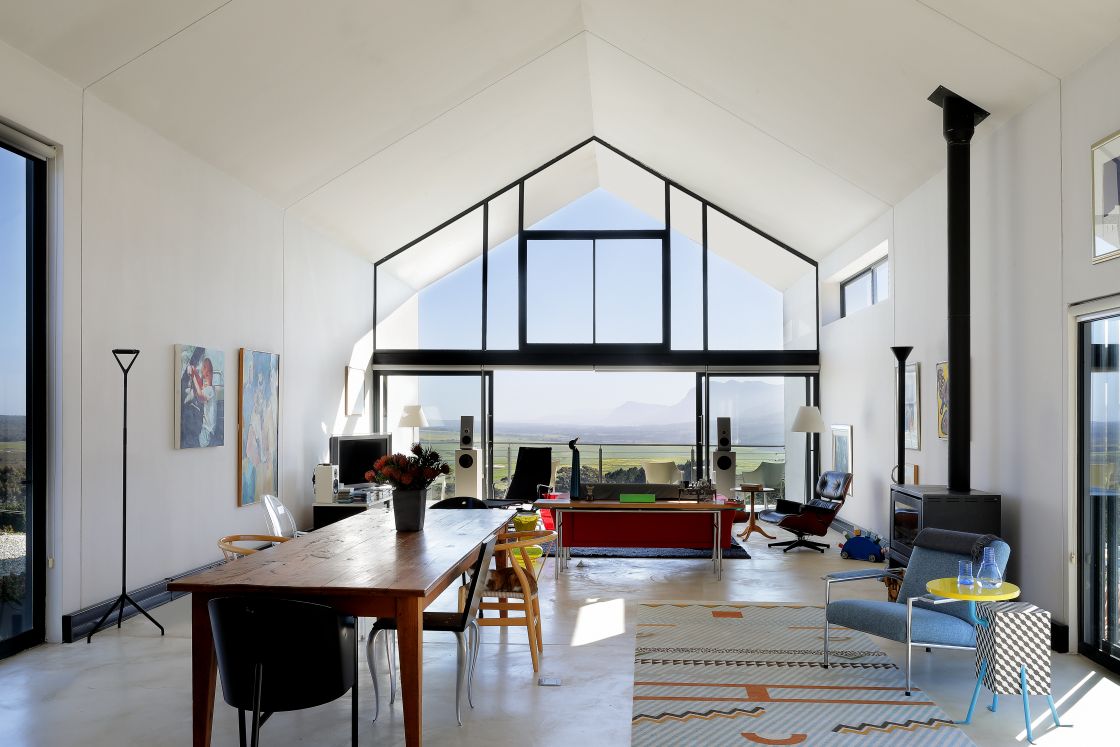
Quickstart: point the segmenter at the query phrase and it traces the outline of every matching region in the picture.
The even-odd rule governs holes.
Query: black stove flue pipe
[[[905,386],[906,361],[913,348],[909,346],[892,346],[891,349],[895,356],[898,364],[897,383],[896,393],[897,397],[897,474],[896,483],[905,484]]]
[[[988,112],[945,88],[940,86],[928,99],[943,109],[943,132],[947,147],[948,360],[949,366],[948,398],[949,402],[948,427],[948,487],[950,491],[968,492],[970,488],[970,423],[971,419],[970,338],[970,143],[977,125],[988,116]]]

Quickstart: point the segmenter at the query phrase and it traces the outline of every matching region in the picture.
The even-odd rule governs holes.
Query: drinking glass
[[[958,566],[958,573],[957,582],[959,586],[967,586],[971,587],[974,583],[972,562],[969,560],[960,560]]]

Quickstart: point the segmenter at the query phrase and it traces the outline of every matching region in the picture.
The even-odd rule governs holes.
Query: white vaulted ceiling
[[[942,84],[993,112],[977,136],[1000,126],[1120,35],[1120,4],[1112,0],[863,0],[841,3],[811,0],[432,0],[419,3],[355,0],[312,3],[300,0],[0,0],[0,40],[12,45],[371,258],[380,257],[593,133],[810,256],[820,257],[931,176],[944,165],[939,112],[925,97]]]

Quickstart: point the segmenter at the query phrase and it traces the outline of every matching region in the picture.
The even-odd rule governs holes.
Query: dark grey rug
[[[572,558],[653,558],[676,559],[712,559],[711,549],[681,548],[628,548],[592,547],[590,548],[570,548],[570,554]],[[727,559],[749,559],[750,555],[738,544],[734,544],[730,547],[723,549],[722,558]],[[546,543],[541,546],[546,556],[554,555],[554,543]]]

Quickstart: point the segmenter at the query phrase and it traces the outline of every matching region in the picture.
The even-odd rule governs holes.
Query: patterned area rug
[[[931,699],[917,688],[906,698],[904,674],[866,634],[843,628],[832,628],[830,669],[821,668],[823,609],[818,606],[754,603],[650,602],[638,605],[632,733],[632,745],[812,745],[921,745],[954,746],[974,744]]]

